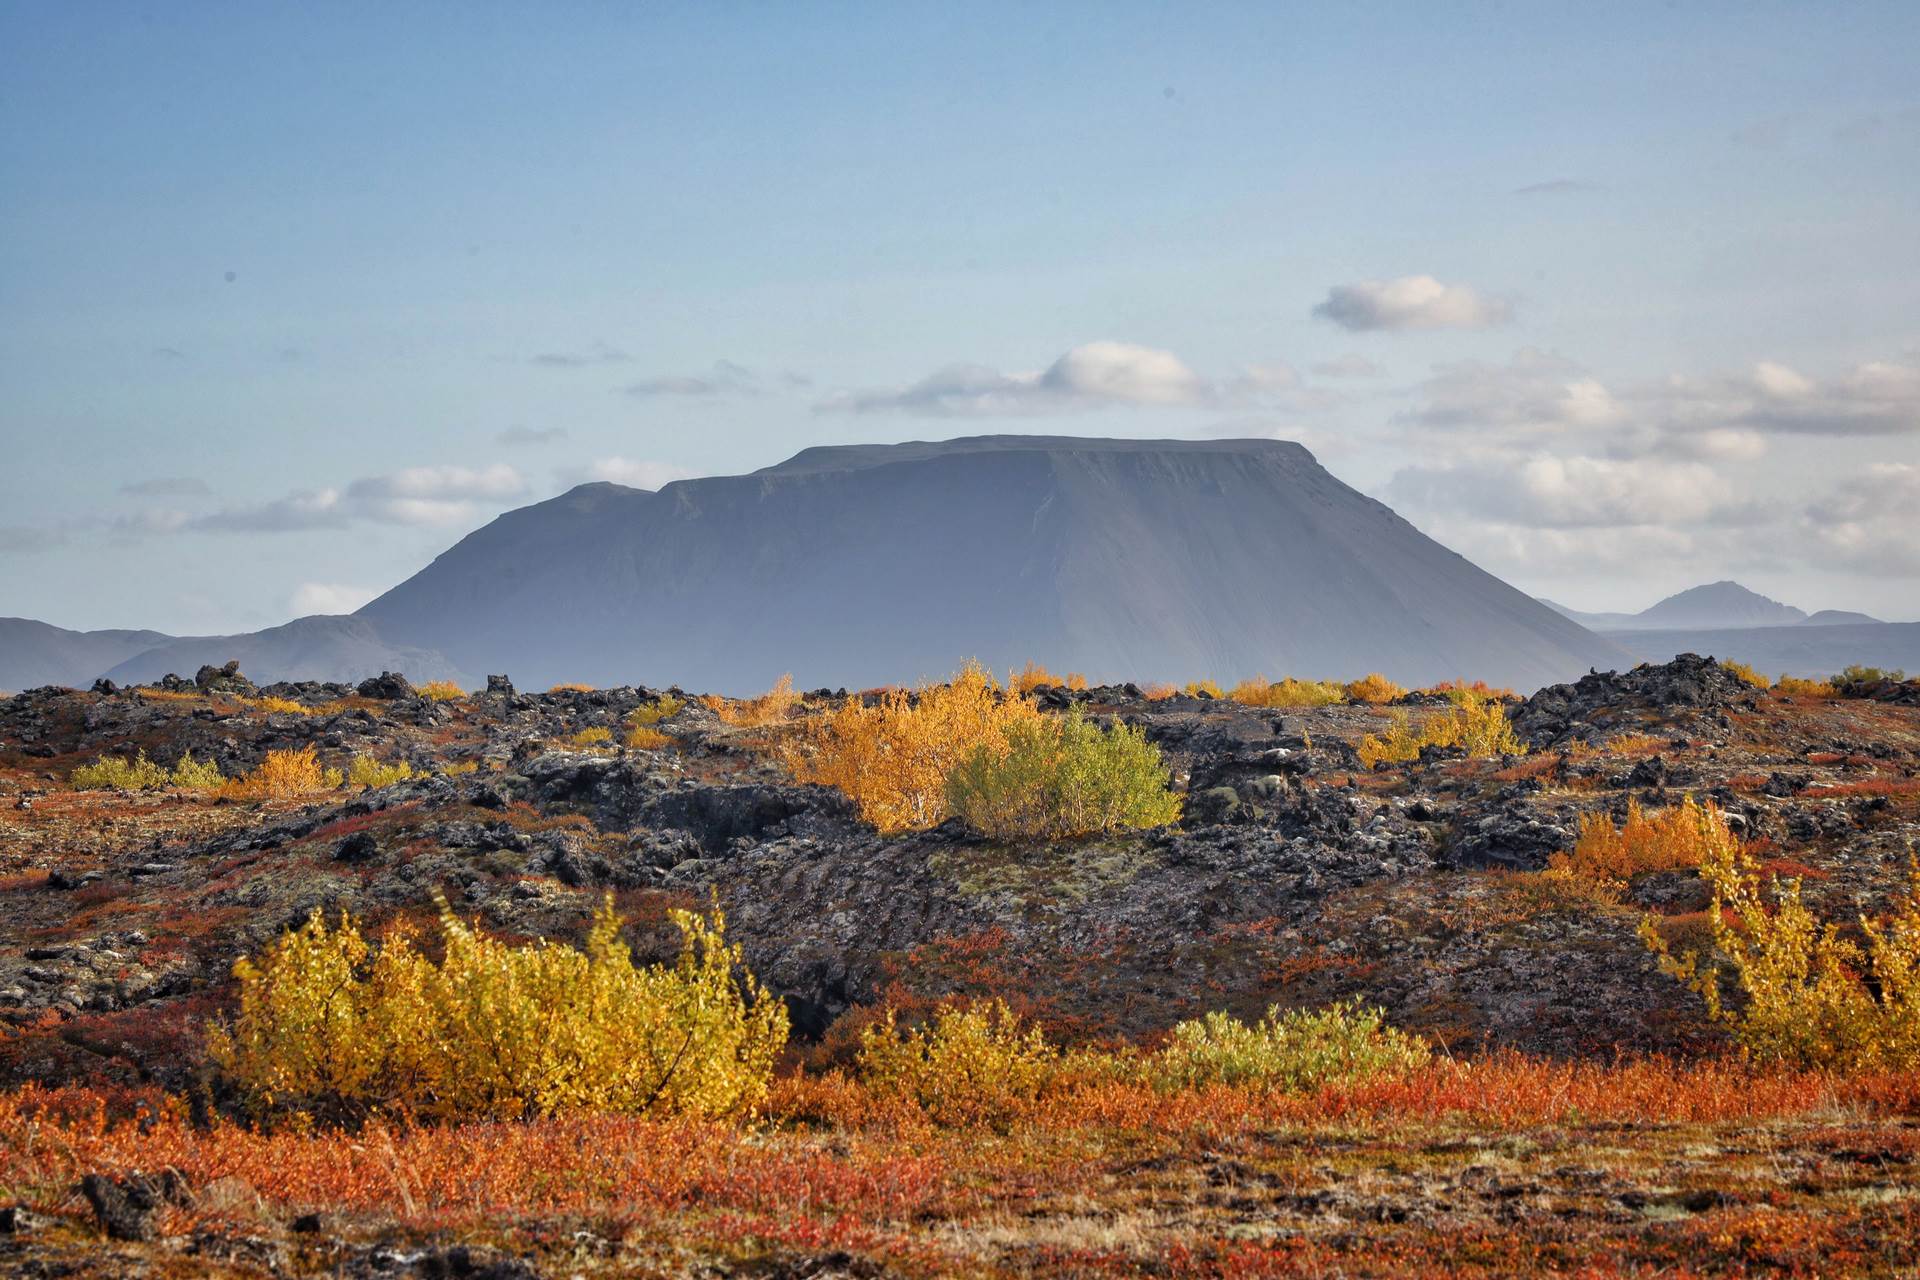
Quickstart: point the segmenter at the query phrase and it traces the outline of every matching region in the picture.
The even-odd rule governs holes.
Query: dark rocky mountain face
[[[1374,669],[1411,684],[1465,675],[1528,688],[1622,662],[1622,651],[1475,567],[1326,472],[1301,446],[1277,441],[1133,441],[983,436],[946,442],[814,449],[754,474],[673,483],[654,493],[598,484],[503,516],[361,611],[387,644],[437,651],[463,671],[508,670],[524,684],[680,679],[691,685],[749,691],[790,672],[803,687],[942,677],[970,657],[1001,670],[1033,659],[1107,680],[1281,675],[1355,676]]]

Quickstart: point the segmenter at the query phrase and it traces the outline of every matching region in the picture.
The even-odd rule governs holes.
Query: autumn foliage
[[[1525,754],[1527,747],[1514,733],[1501,701],[1469,692],[1458,696],[1447,710],[1415,728],[1405,714],[1396,712],[1385,735],[1365,734],[1357,748],[1360,763],[1370,768],[1380,762],[1401,762],[1416,759],[1425,747],[1459,748],[1472,758]]]
[[[261,1109],[347,1117],[385,1111],[423,1119],[525,1118],[571,1111],[682,1113],[718,1118],[752,1111],[764,1098],[774,1059],[787,1039],[787,1011],[749,976],[736,980],[740,952],[725,941],[723,918],[673,911],[686,946],[673,968],[635,966],[610,901],[596,914],[583,951],[542,941],[516,947],[461,922],[441,901],[441,960],[428,959],[402,931],[373,952],[351,919],[331,925],[318,913],[271,944],[260,958],[239,961],[240,1010],[233,1024],[213,1027],[208,1042],[213,1062]]]
[[[303,748],[269,751],[261,763],[245,775],[227,782],[227,792],[238,798],[275,800],[297,798],[338,789],[345,781],[339,769],[320,765],[313,744]]]
[[[949,815],[948,778],[960,761],[982,748],[995,754],[1007,750],[1009,728],[1040,723],[1041,714],[1030,699],[1003,692],[993,677],[977,664],[970,664],[945,684],[884,691],[872,703],[855,696],[810,723],[797,743],[789,745],[784,756],[797,779],[838,787],[854,801],[864,819],[887,832],[933,826]]]
[[[1689,796],[1679,804],[1648,816],[1637,800],[1629,800],[1625,819],[1618,827],[1602,812],[1582,815],[1574,849],[1553,854],[1549,859],[1548,870],[1577,876],[1617,893],[1638,873],[1693,869],[1724,855],[1737,842],[1728,830],[1723,814],[1712,804],[1702,806]]]

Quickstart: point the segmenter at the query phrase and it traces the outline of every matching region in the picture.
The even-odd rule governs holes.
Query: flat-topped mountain
[[[1325,471],[1301,445],[1270,440],[1156,441],[999,436],[933,442],[812,448],[756,473],[673,482],[655,492],[596,483],[502,516],[360,611],[387,644],[437,651],[463,671],[507,671],[525,684],[679,679],[690,687],[754,690],[790,671],[803,687],[942,677],[970,657],[1002,670],[1032,659],[1108,681],[1275,675],[1353,676],[1376,669],[1407,683],[1465,676],[1529,687],[1622,662],[1622,651],[1476,567]]]

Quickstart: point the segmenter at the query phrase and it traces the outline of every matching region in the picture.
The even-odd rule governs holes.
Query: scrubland
[[[1382,676],[1099,687],[1031,665],[1002,679],[975,666],[922,688],[695,696],[679,689],[364,692],[339,686],[29,693],[0,704],[0,1202],[0,1264],[22,1273],[84,1275],[1901,1275],[1920,1265],[1920,687],[1877,671],[1779,685],[1711,661],[1687,660],[1520,697],[1468,683],[1408,692]]]

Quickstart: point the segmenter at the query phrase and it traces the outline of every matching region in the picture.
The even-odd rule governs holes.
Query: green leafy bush
[[[1163,826],[1179,818],[1180,800],[1170,790],[1161,755],[1138,728],[1119,724],[1103,731],[1076,706],[1065,716],[1036,718],[1007,725],[1004,751],[982,745],[963,758],[947,777],[948,806],[978,830],[994,839],[1056,839],[1112,830]]]
[[[197,790],[208,790],[219,787],[225,780],[215,763],[195,759],[190,751],[184,752],[172,770],[148,759],[143,750],[131,757],[107,755],[74,769],[70,778],[71,785],[78,789],[131,791],[163,788],[168,786]]]
[[[441,899],[442,960],[428,959],[404,933],[388,938],[375,957],[351,919],[330,927],[319,912],[271,944],[260,958],[237,963],[241,1007],[235,1023],[209,1028],[212,1061],[260,1108],[346,1118],[382,1111],[426,1119],[523,1118],[568,1111],[667,1112],[722,1117],[752,1111],[762,1100],[788,1030],[787,1010],[750,976],[736,979],[740,950],[724,941],[724,919],[677,910],[670,914],[687,944],[675,966],[636,967],[609,899],[595,917],[583,951],[539,941],[518,946],[486,935],[458,920]]]
[[[1220,1010],[1175,1026],[1166,1045],[1149,1059],[1146,1071],[1156,1087],[1169,1091],[1213,1084],[1265,1086],[1288,1091],[1310,1091],[1326,1085],[1349,1084],[1405,1073],[1426,1064],[1432,1054],[1424,1041],[1385,1024],[1384,1011],[1347,1000],[1318,1011],[1270,1009],[1259,1022],[1249,1025]]]

